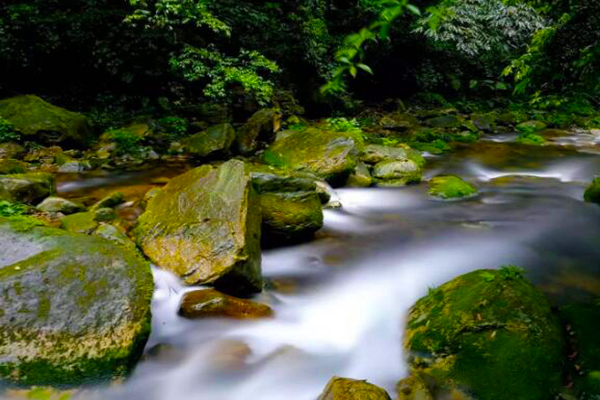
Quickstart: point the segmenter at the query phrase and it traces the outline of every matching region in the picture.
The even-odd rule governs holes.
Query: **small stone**
[[[93,210],[93,212],[95,216],[95,220],[99,222],[106,222],[115,220],[117,216],[113,208],[105,207],[105,208],[101,208]]]
[[[431,179],[429,183],[429,195],[443,199],[454,199],[472,196],[477,194],[477,190],[473,185],[454,175],[440,175]]]
[[[38,210],[50,213],[61,213],[67,215],[85,211],[86,210],[84,206],[60,197],[48,197],[37,206]]]
[[[337,377],[333,377],[329,382],[323,392],[317,400],[391,400],[387,392],[383,389],[364,380],[359,380]]]
[[[125,197],[123,193],[119,192],[113,192],[96,203],[91,207],[91,211],[103,208],[112,208],[117,206],[123,203]]]
[[[238,319],[246,319],[269,318],[273,316],[273,311],[269,306],[248,300],[238,298],[224,294],[213,289],[205,289],[188,292],[184,294],[179,310],[180,315],[187,318],[199,318],[224,317]]]

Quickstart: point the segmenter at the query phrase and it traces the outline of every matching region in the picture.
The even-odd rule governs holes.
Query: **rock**
[[[593,399],[600,398],[600,340],[598,336],[598,321],[600,321],[600,303],[596,298],[596,302],[573,304],[560,308],[560,314],[566,325],[570,336],[572,350],[574,367],[572,374],[574,377],[576,393],[579,399]]]
[[[58,169],[57,172],[62,173],[82,173],[92,168],[88,161],[77,161],[74,160],[63,163]]]
[[[121,192],[117,192],[113,192],[108,195],[100,200],[89,209],[93,211],[103,208],[113,208],[123,203],[126,196]]]
[[[396,161],[390,160],[388,161],[383,161],[375,165],[373,169],[373,176],[376,180],[377,186],[403,186],[412,183],[418,183],[421,179],[421,169],[415,161],[408,160]]]
[[[336,197],[336,194],[332,187],[325,181],[318,180],[314,183],[316,183],[316,191],[323,205],[329,204],[332,198]]]
[[[204,289],[184,293],[179,310],[179,315],[188,318],[199,318],[222,317],[241,319],[249,319],[268,318],[273,316],[273,311],[269,306],[248,300],[238,298],[221,293],[213,289]]]
[[[382,161],[386,161],[390,160],[399,161],[408,159],[413,161],[421,167],[425,165],[426,161],[418,151],[414,150],[407,146],[405,147],[394,147],[378,145],[371,145],[365,146],[365,150],[359,159],[368,164],[376,164]]]
[[[191,136],[182,141],[182,145],[187,152],[195,156],[202,157],[207,157],[217,155],[224,155],[228,153],[235,138],[235,130],[229,123],[216,125],[204,131]]]
[[[451,175],[439,175],[432,178],[429,183],[429,195],[443,199],[456,199],[476,195],[478,191],[476,187],[457,176]]]
[[[149,264],[134,253],[118,247],[104,239],[68,233],[58,229],[43,227],[34,227],[24,230],[18,223],[0,220],[0,241],[5,244],[0,250],[0,292],[2,296],[2,306],[0,314],[0,377],[20,385],[76,385],[125,376],[141,355],[150,331],[150,303],[153,291],[153,282]]]
[[[28,168],[28,164],[14,159],[0,159],[0,175],[15,174],[21,174],[26,173]]]
[[[590,134],[594,136],[600,137],[600,129],[590,129]],[[1,154],[0,152],[0,156],[1,158]]]
[[[58,146],[53,146],[49,147],[37,147],[30,150],[24,157],[24,161],[28,162],[32,162],[52,164],[56,163],[62,159],[64,160],[65,156],[62,148]]]
[[[487,113],[483,114],[479,113],[473,113],[470,117],[473,124],[477,129],[486,132],[492,132],[495,127],[495,115],[492,113]]]
[[[6,143],[0,143],[0,159],[22,159],[26,152],[25,148],[18,144],[13,142]]]
[[[398,382],[396,388],[398,395],[397,400],[434,400],[434,399],[426,383],[419,375],[413,375]]]
[[[236,145],[239,152],[244,155],[250,154],[257,150],[260,142],[271,143],[274,139],[276,130],[278,130],[280,117],[278,113],[273,109],[264,109],[255,113],[237,132]]]
[[[137,249],[135,243],[129,239],[127,235],[118,228],[110,224],[104,222],[100,222],[97,227],[92,233],[92,234],[106,239],[129,250],[135,251]]]
[[[61,213],[67,215],[85,211],[86,210],[84,206],[80,204],[75,203],[66,199],[58,197],[48,197],[37,206],[37,209],[44,212],[53,213]]]
[[[405,346],[413,372],[428,380],[437,392],[463,388],[479,400],[529,400],[550,399],[561,390],[561,380],[563,344],[560,326],[543,294],[523,278],[517,267],[505,267],[500,270],[479,270],[461,276],[435,289],[418,301],[410,311],[405,336]]]
[[[145,213],[140,216],[134,231],[138,243],[146,255],[157,265],[178,275],[188,284],[213,284],[225,292],[243,294],[257,292],[262,289],[260,242],[260,228],[261,220],[257,195],[252,187],[248,167],[241,161],[231,160],[216,168],[205,164],[173,179],[148,203]]]
[[[546,143],[546,142],[545,138],[537,134],[536,134],[529,132],[525,132],[523,133],[517,137],[516,142],[522,144],[532,146],[540,146]]]
[[[329,382],[323,392],[317,400],[391,400],[388,394],[385,390],[367,382],[368,381],[349,379],[350,378],[333,377]]]
[[[396,131],[404,131],[418,125],[418,121],[415,117],[408,114],[401,114],[397,113],[383,116],[379,121],[379,125],[384,129]]]
[[[92,140],[92,133],[86,117],[80,114],[69,111],[46,102],[37,96],[27,95],[0,100],[0,116],[8,121],[23,135],[24,139],[46,144],[51,143],[59,143],[71,146],[85,146]]]
[[[458,115],[449,114],[451,115],[445,115],[428,119],[425,122],[425,124],[431,127],[436,128],[458,128],[464,123],[464,118]]]
[[[499,114],[497,120],[498,124],[506,126],[513,126],[517,124],[517,117],[514,113],[510,112],[506,112]]]
[[[334,185],[343,185],[356,166],[358,151],[356,141],[351,134],[344,132],[336,132],[310,128],[303,131],[296,131],[281,139],[274,142],[267,150],[264,155],[265,162],[270,165],[281,168],[312,173]]]
[[[158,195],[162,189],[159,187],[154,187],[146,192],[141,202],[140,206],[144,209],[145,209],[147,205],[150,201],[151,200]]]
[[[356,167],[354,172],[352,173],[348,179],[347,186],[354,187],[370,187],[373,182],[368,166],[364,162],[359,162]]]
[[[35,204],[47,197],[55,194],[55,182],[54,178],[51,174],[41,173],[27,173],[24,174],[0,175],[0,186],[16,201]]]
[[[598,177],[593,180],[591,184],[586,190],[584,193],[584,199],[585,201],[600,204],[600,177]]]
[[[98,225],[98,221],[96,219],[96,214],[90,211],[88,212],[81,212],[69,215],[64,217],[60,220],[61,224],[61,228],[71,233],[90,234],[96,229]]]
[[[518,131],[528,133],[536,132],[541,131],[547,128],[546,124],[540,121],[531,120],[529,121],[523,122],[517,125],[516,127]]]
[[[107,222],[115,220],[117,217],[116,213],[114,209],[107,207],[103,208],[94,209],[93,211],[95,220],[99,222]]]

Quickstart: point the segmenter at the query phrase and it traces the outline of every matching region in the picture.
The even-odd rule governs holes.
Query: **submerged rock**
[[[427,296],[419,300],[410,312],[405,337],[405,347],[409,355],[409,362],[414,372],[430,381],[437,391],[461,390],[473,395],[477,400],[535,400],[552,398],[561,388],[563,343],[559,324],[543,294],[523,278],[516,267],[506,267],[500,270],[480,270],[463,275],[431,291]]]
[[[350,133],[321,130],[312,128],[302,131],[295,131],[273,143],[265,152],[264,159],[267,164],[281,168],[312,173],[332,184],[343,185],[356,166],[358,151],[355,138]]]
[[[55,182],[54,178],[51,174],[41,173],[29,173],[23,174],[0,175],[0,187],[16,201],[34,204],[55,193]]]
[[[41,143],[61,143],[79,146],[88,144],[92,138],[92,133],[89,127],[87,118],[81,114],[75,113],[53,105],[36,96],[26,95],[0,100],[0,115],[12,124],[26,139]]]
[[[149,201],[145,212],[138,220],[134,233],[142,250],[155,264],[178,275],[188,284],[214,284],[223,291],[244,294],[262,290],[260,242],[261,215],[258,211],[258,199],[251,184],[248,167],[241,161],[231,160],[216,168],[209,165],[201,166],[173,179]]]
[[[359,162],[356,167],[354,171],[348,179],[347,186],[354,187],[369,187],[372,185],[373,181],[371,174],[367,165],[363,162]]]
[[[337,377],[333,377],[329,382],[323,392],[317,400],[391,400],[387,392],[383,389],[366,381]]]
[[[388,161],[383,161],[375,165],[373,169],[373,176],[376,180],[377,186],[403,186],[412,183],[418,183],[421,179],[421,168],[413,161],[406,159],[399,161],[390,160]]]
[[[278,127],[280,117],[277,111],[273,109],[264,109],[255,113],[237,132],[236,144],[238,151],[242,154],[247,155],[252,153],[258,149],[261,141],[268,143],[272,142],[275,136],[275,133]]]
[[[584,197],[585,201],[590,202],[596,203],[600,204],[600,177],[598,177],[593,180],[591,184],[586,190],[584,194]]]
[[[32,385],[76,385],[88,382],[119,377],[128,373],[140,356],[150,331],[150,303],[153,290],[153,282],[149,264],[134,253],[118,247],[104,239],[68,233],[58,229],[43,227],[23,227],[16,222],[0,219],[0,241],[5,245],[0,248],[0,296],[3,305],[0,311],[0,377],[17,384]]]
[[[235,138],[235,130],[229,123],[212,126],[211,127],[202,132],[193,135],[185,139],[182,144],[188,153],[200,157],[208,157],[219,154],[223,155],[228,153]]]
[[[38,210],[50,213],[61,213],[67,215],[85,211],[85,207],[82,205],[60,197],[48,197],[37,206]]]
[[[180,315],[187,318],[199,318],[222,317],[241,319],[249,319],[268,318],[273,316],[273,311],[269,306],[248,300],[238,298],[224,294],[213,289],[205,289],[188,292],[183,295],[179,310]]]
[[[478,192],[476,187],[457,176],[451,175],[439,175],[431,179],[429,183],[429,195],[443,199],[456,199],[475,195]]]

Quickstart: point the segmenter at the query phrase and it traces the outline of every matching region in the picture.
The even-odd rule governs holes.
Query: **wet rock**
[[[29,385],[74,385],[125,376],[140,357],[150,331],[150,303],[153,290],[153,282],[149,264],[134,253],[117,247],[105,239],[68,233],[62,230],[44,227],[31,227],[24,229],[18,223],[0,219],[0,241],[5,245],[0,248],[0,292],[2,296],[2,309],[0,313],[0,377],[18,384]]]
[[[593,180],[591,184],[586,190],[584,194],[584,197],[585,201],[600,204],[600,177],[598,177]]]
[[[24,161],[28,162],[32,162],[44,164],[51,164],[58,163],[65,158],[62,147],[57,146],[53,146],[49,147],[32,148],[24,157]]]
[[[84,116],[53,105],[36,96],[26,95],[0,100],[0,116],[9,121],[26,139],[41,143],[59,143],[72,146],[85,146],[92,140],[92,132],[89,126],[87,118]]]
[[[248,300],[238,298],[224,294],[213,289],[205,289],[185,293],[182,299],[179,310],[180,315],[187,318],[199,318],[222,317],[241,319],[249,319],[268,318],[273,316],[273,311],[269,306]]]
[[[79,161],[71,160],[73,161],[68,161],[63,164],[58,168],[57,172],[62,173],[82,173],[92,168],[90,163],[87,161]]]
[[[228,154],[231,146],[235,138],[235,129],[229,124],[220,124],[209,128],[204,131],[191,136],[183,140],[182,143],[186,151],[194,156],[203,157],[208,157],[218,155],[223,155]]]
[[[472,196],[476,195],[478,191],[476,187],[457,176],[451,175],[439,175],[431,179],[429,183],[429,195],[443,199],[454,199]]]
[[[459,128],[464,123],[464,118],[458,115],[449,114],[451,115],[445,115],[437,117],[431,118],[425,121],[425,124],[431,127],[436,128]]]
[[[385,390],[365,381],[338,377],[335,377],[330,380],[322,394],[321,394],[317,400],[391,400],[388,394]]]
[[[18,144],[13,142],[6,143],[0,143],[0,159],[22,159],[26,152],[25,148]]]
[[[383,116],[379,121],[379,125],[384,129],[396,131],[404,131],[418,125],[418,121],[415,117],[408,114],[396,113]]]
[[[322,204],[325,205],[329,204],[332,198],[336,197],[334,189],[325,181],[317,180],[316,183],[316,191],[320,199]]]
[[[348,179],[347,186],[354,187],[370,187],[373,182],[368,166],[364,162],[359,162],[353,173],[352,173]]]
[[[470,117],[473,124],[477,129],[486,132],[492,132],[495,127],[495,115],[492,113],[487,113],[483,114],[477,113],[473,113]]]
[[[531,120],[529,121],[523,122],[517,125],[516,127],[518,131],[523,132],[536,132],[541,131],[547,128],[546,124],[540,121]]]
[[[99,208],[92,211],[94,214],[95,220],[99,222],[106,222],[115,220],[117,217],[115,210],[111,208],[107,207],[103,208]]]
[[[16,201],[27,203],[35,204],[47,197],[55,194],[55,182],[54,178],[51,174],[41,173],[28,173],[22,174],[0,175],[0,187]]]
[[[280,121],[280,115],[273,109],[264,109],[255,113],[237,132],[236,145],[239,152],[244,155],[250,154],[257,150],[261,141],[267,143],[274,141],[275,133],[278,129]]]
[[[37,206],[37,209],[44,212],[53,213],[61,213],[67,215],[85,211],[86,210],[84,206],[80,204],[73,202],[63,198],[57,197],[48,197]]]
[[[498,124],[506,126],[513,126],[517,124],[517,116],[512,112],[504,112],[499,114],[497,120]]]
[[[397,400],[434,400],[433,396],[430,391],[425,381],[419,375],[413,375],[398,382],[396,388],[398,395]]]
[[[313,173],[319,177],[326,180],[331,184],[342,185],[356,166],[358,151],[356,141],[351,134],[343,132],[334,132],[310,128],[303,131],[296,131],[281,139],[274,142],[265,152],[264,159],[267,164],[280,168]]]
[[[110,194],[100,200],[96,203],[90,208],[92,211],[97,210],[103,208],[112,208],[117,206],[123,203],[125,199],[125,195],[121,192],[117,192],[110,193]]]
[[[14,159],[0,159],[0,175],[15,174],[21,174],[26,173],[28,168],[28,164]]]
[[[525,132],[523,133],[517,137],[516,142],[524,145],[533,146],[540,146],[545,144],[546,143],[546,139],[544,137],[534,133],[529,132]]]
[[[378,145],[368,145],[360,158],[363,162],[370,164],[376,164],[383,161],[390,161],[412,160],[421,167],[425,166],[426,161],[418,151],[414,150],[407,146],[405,147],[394,147]]]
[[[81,212],[69,215],[64,217],[60,220],[61,224],[61,228],[71,233],[90,234],[95,230],[98,225],[98,221],[96,219],[96,213],[89,211],[91,212]]]
[[[130,250],[136,250],[136,246],[134,242],[122,231],[118,228],[110,224],[104,222],[100,222],[92,234],[106,239],[118,245]]]
[[[134,233],[140,246],[148,257],[157,265],[182,277],[187,284],[214,284],[222,291],[244,294],[260,291],[262,287],[260,244],[260,229],[261,219],[257,195],[252,187],[248,168],[242,161],[230,160],[217,168],[207,165],[196,168],[171,180],[148,204],[145,212],[138,220]]]
[[[405,336],[405,347],[409,356],[409,363],[415,374],[430,380],[436,390],[464,389],[480,400],[536,400],[550,398],[561,390],[561,380],[563,345],[560,326],[543,294],[523,278],[517,267],[505,267],[500,270],[479,270],[461,276],[435,289],[416,303],[410,311]]]
[[[375,165],[373,169],[373,176],[376,180],[376,184],[379,186],[403,186],[408,184],[421,182],[421,169],[415,161],[407,160],[396,161],[390,160],[388,161],[383,161]]]

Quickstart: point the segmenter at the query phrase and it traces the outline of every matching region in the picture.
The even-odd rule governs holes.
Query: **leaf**
[[[486,282],[490,282],[494,281],[496,277],[493,273],[487,272],[481,272],[480,275]]]
[[[356,65],[356,66],[361,69],[372,75],[374,74],[372,70],[368,65],[361,63],[360,63]]]
[[[352,76],[352,77],[356,77],[357,73],[357,69],[354,65],[350,65],[349,67],[349,71]]]
[[[406,7],[409,11],[415,15],[420,16],[421,16],[421,13],[419,8],[418,7],[411,4],[407,4]]]

